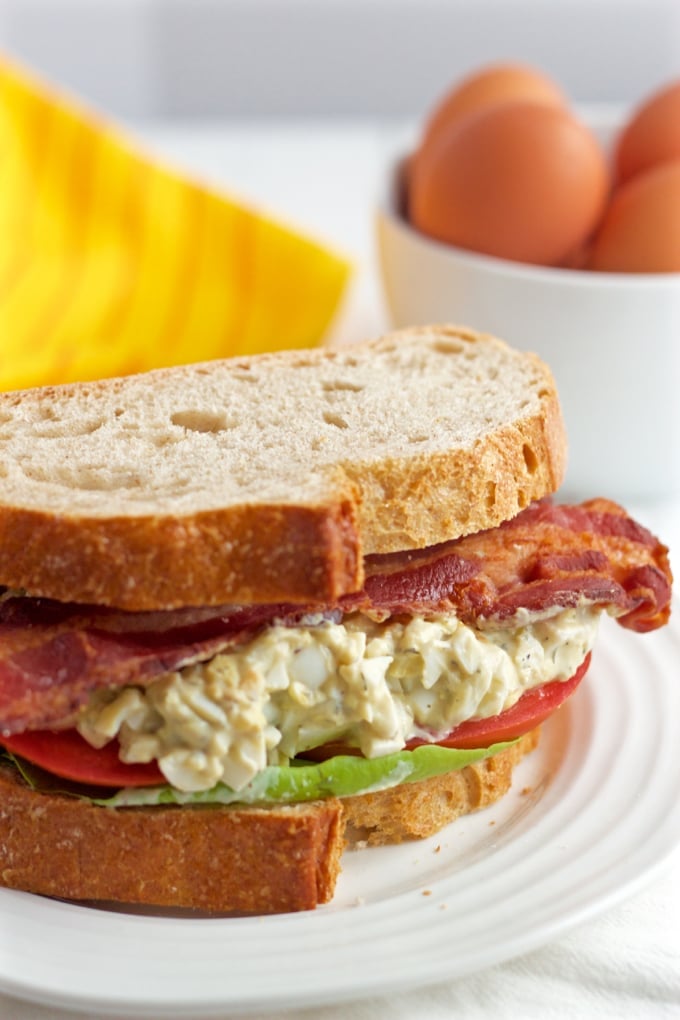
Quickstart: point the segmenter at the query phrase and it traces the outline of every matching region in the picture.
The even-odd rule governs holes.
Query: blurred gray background
[[[575,101],[630,103],[680,71],[680,0],[0,0],[0,48],[69,86],[110,112],[127,117],[318,116],[408,116],[421,113],[452,80],[484,62],[510,57],[536,64],[555,77]]]

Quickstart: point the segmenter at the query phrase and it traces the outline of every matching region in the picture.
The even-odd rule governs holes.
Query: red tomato
[[[589,654],[575,675],[569,681],[553,681],[526,692],[514,706],[497,716],[479,720],[470,720],[459,725],[445,738],[437,742],[441,746],[463,749],[484,747],[496,743],[516,739],[544,722],[575,690],[587,671],[591,658]],[[406,744],[409,749],[427,742],[416,739]]]
[[[464,722],[451,731],[446,737],[436,742],[441,746],[462,749],[484,748],[496,743],[516,739],[541,724],[561,705],[570,697],[587,672],[591,659],[590,653],[572,678],[566,681],[553,681],[526,692],[513,707],[496,716],[485,719]],[[359,750],[336,742],[304,752],[303,757],[315,761],[322,761],[339,754],[359,754]],[[415,737],[407,743],[406,748],[411,749],[429,742]]]
[[[147,764],[126,764],[119,759],[119,744],[115,739],[100,749],[93,748],[74,728],[60,731],[44,730],[29,731],[0,739],[0,743],[13,753],[57,776],[85,784],[120,788],[164,784],[166,780],[155,762]]]

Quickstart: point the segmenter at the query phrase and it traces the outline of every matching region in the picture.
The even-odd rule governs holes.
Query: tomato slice
[[[467,721],[454,728],[445,738],[435,741],[439,745],[463,750],[488,747],[493,744],[515,739],[532,730],[543,722],[572,695],[588,670],[592,657],[588,655],[573,677],[566,681],[553,681],[526,692],[514,706],[496,716],[485,719]],[[339,754],[360,754],[357,748],[334,742],[305,752],[301,757],[316,761],[322,761]],[[409,750],[429,742],[415,737],[405,745]]]
[[[0,738],[0,743],[13,753],[59,777],[90,785],[120,788],[164,784],[166,780],[155,762],[147,764],[126,764],[120,760],[118,740],[112,740],[99,750],[91,746],[76,729],[59,730],[35,730]]]
[[[496,716],[485,719],[463,722],[437,743],[441,746],[463,749],[485,747],[495,743],[516,739],[541,724],[572,695],[587,671],[590,663],[590,653],[572,678],[566,681],[552,681],[526,692],[515,705]],[[428,742],[415,738],[406,745],[408,749]]]

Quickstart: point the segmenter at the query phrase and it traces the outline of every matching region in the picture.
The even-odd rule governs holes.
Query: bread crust
[[[315,507],[278,506],[233,508],[184,517],[138,517],[77,519],[13,507],[0,507],[0,578],[6,586],[66,602],[94,603],[129,610],[159,610],[187,606],[289,602],[332,602],[348,591],[356,591],[364,581],[356,506],[349,498]]]
[[[409,450],[376,449],[372,455],[309,466],[317,473],[322,494],[312,504],[291,492],[290,502],[231,504],[196,512],[89,512],[35,505],[0,498],[0,583],[35,595],[73,602],[91,602],[132,610],[162,609],[182,606],[264,602],[326,603],[361,588],[365,555],[424,547],[497,525],[557,488],[564,474],[566,441],[556,389],[550,372],[534,355],[512,352],[499,340],[458,327],[435,326],[393,334],[370,343],[346,348],[344,371],[350,373],[348,358],[364,363],[410,346],[413,352],[430,347],[433,359],[449,355],[461,365],[485,352],[520,364],[532,381],[531,411],[522,410],[521,402],[507,425],[485,431],[473,440],[419,453],[416,435]],[[61,400],[69,405],[111,393],[123,405],[126,379],[0,396],[0,423],[11,422],[17,405]],[[255,365],[268,374],[283,365],[314,371],[316,364],[344,357],[339,352],[318,350],[234,359],[234,371]],[[163,387],[165,379],[192,381],[186,366],[149,373],[148,388]],[[403,364],[395,382],[395,401],[408,401],[408,391],[397,391],[403,384]],[[356,398],[365,431],[370,431],[370,414]],[[214,370],[208,365],[190,367],[204,378]],[[468,392],[477,385],[474,373],[465,379]],[[0,455],[0,476],[17,465],[4,466]]]
[[[341,805],[337,800],[273,808],[202,807],[105,808],[68,795],[31,790],[13,766],[0,762],[0,886],[71,900],[105,901],[189,909],[213,913],[274,913],[312,909],[332,897],[340,867],[344,826]]]
[[[332,899],[340,869],[341,854],[347,845],[395,843],[430,836],[460,816],[492,804],[510,789],[513,767],[538,744],[538,728],[511,747],[490,758],[445,775],[375,793],[290,806],[261,808],[168,806],[108,809],[64,794],[32,790],[10,763],[0,761],[0,886],[66,899],[180,908],[213,913],[269,913],[309,910]]]
[[[343,803],[347,827],[346,834],[349,845],[365,844],[379,845],[429,837],[461,816],[489,806],[505,795],[511,787],[513,770],[522,758],[537,747],[541,728],[536,728],[504,751],[459,770],[416,783],[406,784],[376,793],[369,793],[346,799]]]

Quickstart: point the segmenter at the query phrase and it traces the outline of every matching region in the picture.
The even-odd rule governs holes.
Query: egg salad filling
[[[94,693],[77,721],[78,731],[93,746],[100,747],[117,737],[124,763],[156,762],[170,785],[179,791],[204,791],[221,782],[238,792],[269,765],[283,765],[312,747],[336,740],[357,747],[368,760],[399,751],[413,736],[436,742],[465,720],[492,717],[513,706],[525,691],[550,681],[571,679],[594,644],[600,614],[596,608],[585,606],[561,611],[545,619],[530,619],[511,629],[491,625],[477,630],[451,615],[391,618],[380,622],[362,614],[347,615],[340,623],[312,618],[295,627],[272,625],[246,643],[205,662],[166,674],[146,687],[105,688]]]

